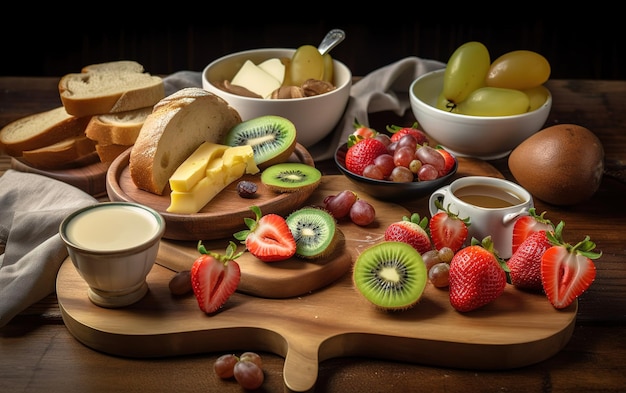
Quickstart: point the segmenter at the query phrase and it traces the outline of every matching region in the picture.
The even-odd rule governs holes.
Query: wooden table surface
[[[419,365],[419,353],[415,353],[415,363],[404,363],[384,360],[352,357],[326,360],[320,364],[315,391],[327,392],[439,391],[456,392],[480,391],[527,392],[622,392],[626,391],[626,230],[626,179],[623,172],[626,159],[626,81],[570,80],[552,80],[547,83],[554,100],[552,111],[546,124],[571,123],[585,126],[597,134],[606,149],[606,171],[600,188],[591,200],[576,206],[560,208],[535,201],[538,212],[547,211],[550,218],[566,221],[567,240],[578,241],[589,235],[603,255],[596,263],[598,272],[595,282],[579,299],[579,308],[574,333],[564,349],[546,361],[519,369],[500,371],[460,370]],[[95,351],[77,341],[63,325],[55,295],[51,295],[23,312],[0,330],[0,392],[103,392],[108,391],[143,392],[203,391],[242,392],[236,382],[219,380],[212,371],[213,362],[222,352],[158,359],[131,359],[112,356]],[[27,115],[60,106],[57,88],[58,78],[0,77],[0,127]],[[263,353],[266,380],[261,391],[273,392],[284,391],[283,372],[284,359],[271,353]],[[383,130],[387,124],[410,125],[414,120],[409,109],[403,118],[387,112],[370,114],[370,126]],[[510,180],[506,159],[489,162]],[[326,174],[337,174],[334,163],[327,161],[316,164]],[[0,175],[10,167],[10,158],[0,154]],[[406,209],[411,210],[411,203],[404,203]]]

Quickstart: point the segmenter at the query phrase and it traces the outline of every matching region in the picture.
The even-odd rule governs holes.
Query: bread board
[[[62,265],[57,278],[57,297],[66,327],[77,339],[93,349],[117,356],[146,358],[214,352],[253,350],[273,352],[285,358],[283,377],[286,387],[292,391],[308,391],[314,387],[320,362],[336,357],[361,356],[447,367],[492,370],[517,368],[540,362],[554,355],[566,345],[572,335],[578,306],[577,301],[564,310],[555,310],[543,295],[524,292],[507,285],[504,294],[491,304],[469,313],[457,313],[449,303],[448,292],[428,284],[420,303],[410,310],[392,313],[378,311],[354,290],[349,269],[333,282],[301,295],[278,299],[250,295],[242,292],[235,293],[220,312],[211,317],[201,312],[193,295],[175,297],[170,294],[168,284],[177,271],[189,265],[193,250],[190,242],[178,242],[164,241],[165,247],[148,277],[149,293],[136,304],[122,309],[104,309],[94,305],[87,299],[87,287],[68,258]],[[399,213],[408,214],[408,210],[400,206],[373,200],[377,213],[377,224],[364,228],[342,221],[339,225],[346,236],[346,249],[354,261],[363,249],[381,240],[384,229]],[[326,195],[350,188],[352,183],[340,176],[327,176],[306,203],[316,204]],[[420,215],[427,214],[427,198],[412,202]],[[210,246],[222,248],[226,244],[224,239],[207,242]],[[304,276],[297,281],[319,280],[317,276]],[[478,174],[462,165],[460,173]],[[172,258],[171,245],[177,250],[179,257]]]
[[[132,181],[129,168],[130,151],[126,151],[116,158],[111,165],[107,174],[106,181],[107,194],[112,201],[136,202],[153,208],[163,216],[166,222],[166,227],[164,238],[175,240],[207,240],[231,237],[233,233],[246,228],[244,222],[245,217],[254,218],[254,214],[250,209],[250,205],[256,205],[264,212],[273,212],[279,214],[287,214],[303,203],[311,194],[313,190],[299,192],[278,194],[265,187],[260,181],[258,175],[245,175],[240,179],[254,181],[259,187],[255,198],[249,199],[240,197],[237,192],[236,187],[237,182],[233,182],[218,194],[196,214],[180,214],[168,213],[167,209],[170,203],[169,188],[162,195],[158,195],[138,189]],[[302,145],[297,144],[294,152],[288,161],[300,162],[313,166],[315,165],[310,153]]]
[[[12,157],[11,162],[11,168],[18,171],[37,174],[52,178],[74,186],[95,197],[99,197],[106,196],[106,176],[109,164],[100,162],[98,155],[94,153],[84,162],[78,162],[76,166],[72,167],[55,169],[46,169],[34,167],[19,158]]]

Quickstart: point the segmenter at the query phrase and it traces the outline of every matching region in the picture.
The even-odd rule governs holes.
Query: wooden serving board
[[[253,283],[265,285],[283,285],[270,282],[274,275],[290,275],[293,282],[318,289],[287,298],[270,298],[250,295],[238,290],[218,313],[210,316],[200,310],[193,295],[178,297],[170,295],[168,284],[177,271],[188,267],[194,257],[194,243],[164,241],[155,265],[148,277],[149,293],[136,304],[120,309],[106,309],[93,305],[87,297],[87,287],[68,258],[62,265],[57,278],[57,297],[66,327],[79,341],[96,350],[119,356],[147,358],[202,353],[252,350],[272,352],[285,357],[283,378],[288,390],[300,392],[311,390],[316,382],[319,363],[330,358],[348,356],[362,356],[457,368],[498,370],[521,367],[543,361],[560,351],[570,339],[576,321],[577,302],[562,310],[554,309],[544,295],[527,293],[508,285],[500,298],[483,308],[467,313],[456,312],[450,305],[447,291],[428,284],[419,304],[407,311],[391,313],[377,310],[352,287],[350,268],[327,286],[323,283],[314,266],[292,267],[300,272],[261,269],[253,270],[247,278]],[[367,247],[381,240],[387,225],[409,211],[397,205],[372,200],[377,210],[377,224],[363,228],[347,222],[340,222],[340,227],[346,235],[346,248],[353,261]],[[309,201],[315,205],[326,195],[351,188],[351,182],[340,176],[326,177]],[[461,161],[463,174],[483,174],[482,165]],[[420,215],[427,215],[427,197],[412,204]],[[205,244],[222,250],[228,240],[215,240]],[[242,277],[249,267],[242,264]],[[360,194],[362,198],[370,200],[367,195]]]
[[[84,165],[79,165],[75,167],[55,169],[45,169],[33,167],[26,162],[18,158],[13,157],[11,160],[11,168],[18,171],[29,173],[34,173],[52,178],[74,186],[95,197],[106,196],[106,176],[109,165],[99,161],[99,158],[95,154],[95,159],[87,161]]]
[[[244,217],[254,218],[254,214],[250,209],[251,204],[259,207],[263,213],[270,212],[285,215],[304,203],[311,194],[313,190],[279,194],[270,190],[261,183],[258,175],[244,174],[241,179],[253,181],[259,186],[255,198],[247,199],[239,196],[236,189],[237,182],[233,182],[218,194],[196,214],[178,214],[166,212],[170,202],[169,185],[163,195],[158,195],[138,189],[131,178],[129,169],[130,151],[126,151],[116,158],[108,171],[106,181],[107,194],[112,201],[136,202],[151,207],[157,211],[164,217],[166,224],[164,238],[176,240],[206,240],[230,237],[234,233],[245,228]],[[302,145],[297,144],[294,152],[288,161],[299,162],[314,166],[314,161],[309,152]]]

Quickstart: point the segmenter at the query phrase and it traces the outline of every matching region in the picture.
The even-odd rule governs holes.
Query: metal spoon
[[[345,32],[340,29],[331,29],[326,35],[318,47],[318,51],[323,55],[327,53],[345,39]]]

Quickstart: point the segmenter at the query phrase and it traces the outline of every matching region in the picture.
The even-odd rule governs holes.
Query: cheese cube
[[[199,180],[206,176],[206,169],[209,162],[216,157],[221,157],[225,151],[229,148],[227,145],[222,145],[208,142],[204,142],[182,163],[172,175],[169,180],[170,187],[172,191],[189,191],[197,184]]]

